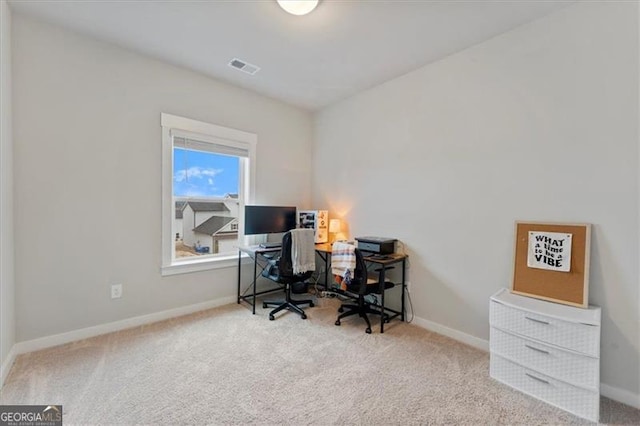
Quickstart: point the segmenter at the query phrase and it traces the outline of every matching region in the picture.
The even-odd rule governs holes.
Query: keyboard
[[[264,248],[279,248],[283,245],[282,244],[281,242],[266,242],[268,243],[263,243],[259,244],[259,247]]]

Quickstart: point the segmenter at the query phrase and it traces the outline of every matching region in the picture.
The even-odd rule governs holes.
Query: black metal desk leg
[[[328,270],[329,254],[326,254],[324,259],[325,267],[325,291],[329,290],[328,289]]]
[[[406,287],[405,275],[406,259],[402,259],[402,291],[401,312],[401,319],[404,323],[405,319],[405,285]]]
[[[241,261],[242,253],[239,249],[238,252],[238,264],[237,285],[237,303],[240,304],[241,302]]]
[[[385,308],[385,265],[383,264],[380,272],[379,279],[379,283],[381,294],[381,302],[382,306],[381,309],[382,311],[380,317],[381,317],[380,328],[380,334],[384,333]]]
[[[325,290],[328,290],[328,285],[329,281],[328,279],[329,269],[329,265],[330,253],[326,252],[316,251],[317,255],[323,260],[324,264],[324,286]]]
[[[254,261],[253,282],[253,312],[252,312],[255,316],[256,306],[256,295],[257,269],[258,257],[257,252],[254,257]]]

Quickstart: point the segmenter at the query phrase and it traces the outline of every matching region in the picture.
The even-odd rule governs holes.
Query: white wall
[[[193,230],[195,227],[195,213],[187,203],[183,211],[182,228],[182,234],[181,234],[184,244],[192,247],[196,240]]]
[[[591,2],[572,6],[346,100],[318,113],[314,146],[314,202],[347,218],[352,235],[394,236],[403,241],[410,255],[409,277],[416,316],[487,340],[489,295],[511,283],[515,220],[594,223],[592,240],[590,302],[603,307],[602,352],[602,382],[638,399],[640,386],[638,236],[638,14],[635,2]]]
[[[179,235],[180,239],[182,239],[184,234],[183,229],[183,219],[176,219],[174,214],[174,217],[172,227],[172,233],[174,240],[177,232]]]
[[[239,215],[239,202],[236,200],[230,200],[228,201],[224,201],[225,206],[229,209],[229,214],[228,212],[227,216],[238,217]]]
[[[14,91],[16,282],[17,342],[207,301],[236,295],[236,267],[167,277],[160,276],[161,252],[161,111],[258,134],[256,202],[293,205],[310,203],[311,115],[307,112],[203,76],[16,14],[14,18]],[[111,283],[123,283],[123,299],[110,300]]]
[[[4,367],[0,373],[0,387],[5,376],[4,368],[9,365],[8,355],[15,342],[14,279],[13,181],[13,150],[12,125],[11,84],[11,13],[5,0],[0,0],[0,7],[0,366]]]

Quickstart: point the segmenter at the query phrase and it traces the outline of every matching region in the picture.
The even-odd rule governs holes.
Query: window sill
[[[216,269],[236,267],[238,266],[238,255],[236,254],[212,258],[208,258],[184,261],[179,261],[169,265],[161,266],[161,276],[167,276],[190,273]],[[247,263],[248,255],[242,253],[242,262]]]

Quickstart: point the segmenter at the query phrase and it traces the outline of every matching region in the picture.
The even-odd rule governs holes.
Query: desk
[[[268,264],[269,257],[266,255],[280,253],[280,247],[272,248],[263,248],[257,245],[252,246],[242,246],[238,247],[238,269],[237,292],[237,303],[239,304],[243,301],[252,304],[252,313],[255,314],[256,296],[283,289],[280,287],[274,288],[257,292],[256,287],[257,280],[259,275],[257,269],[260,264],[261,269],[261,273]],[[251,285],[242,293],[241,286],[242,254],[244,253],[248,254],[254,261],[253,274],[253,279]],[[253,291],[251,294],[246,294],[251,287]]]
[[[397,254],[393,254],[385,255],[384,258],[377,258],[370,256],[365,256],[364,259],[368,265],[378,266],[377,270],[378,274],[379,290],[381,298],[381,304],[380,308],[383,314],[389,312],[393,314],[387,318],[390,320],[396,317],[400,316],[401,321],[405,321],[405,298],[406,276],[406,259],[409,257],[405,254]],[[385,292],[384,285],[386,277],[386,270],[398,263],[402,263],[401,280],[401,311],[397,311],[391,308],[385,307]],[[332,244],[328,243],[316,244],[316,251],[323,260],[325,264],[325,289],[329,289],[328,285],[329,267],[331,260]],[[385,315],[380,315],[380,332],[384,334]]]
[[[381,294],[381,308],[383,313],[387,311],[391,312],[395,315],[388,316],[388,321],[398,316],[400,316],[401,321],[405,322],[405,308],[406,266],[406,259],[409,257],[405,254],[389,254],[383,259],[379,259],[368,257],[364,258],[367,263],[380,266],[377,270],[379,271],[379,290]],[[401,280],[401,311],[399,312],[385,306],[385,290],[384,286],[385,280],[385,271],[391,266],[398,263],[402,263]],[[381,315],[380,332],[384,333],[384,315]]]
[[[315,245],[315,250],[319,257],[323,260],[324,264],[324,284],[325,290],[328,290],[329,276],[329,268],[331,264],[332,243],[320,243]]]
[[[388,321],[399,316],[401,321],[405,321],[406,260],[408,256],[404,254],[389,254],[382,259],[365,256],[364,258],[368,265],[377,266],[378,278],[380,288],[381,304],[380,308],[383,313],[392,313],[388,317]],[[256,304],[256,296],[280,290],[281,287],[273,288],[257,292],[258,266],[261,268],[260,273],[268,266],[269,254],[275,254],[280,252],[280,248],[265,248],[256,245],[252,246],[238,246],[239,251],[238,258],[237,303],[244,301],[252,305],[252,313],[255,314]],[[401,280],[401,312],[385,306],[385,291],[384,286],[386,271],[390,267],[398,263],[402,263]],[[315,245],[316,252],[324,263],[325,280],[324,284],[325,289],[329,289],[329,270],[331,262],[332,243],[324,243]],[[253,278],[251,284],[242,292],[241,285],[242,253],[248,254],[253,260]],[[380,332],[384,334],[385,315],[380,315]],[[246,294],[249,290],[253,290],[250,294]]]

